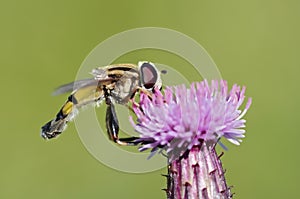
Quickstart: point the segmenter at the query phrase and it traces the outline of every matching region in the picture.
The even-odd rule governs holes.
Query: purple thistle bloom
[[[168,181],[166,190],[168,199],[184,199],[191,198],[196,199],[233,198],[224,176],[224,172],[220,158],[216,153],[215,146],[222,136],[234,144],[239,145],[245,133],[244,129],[246,120],[242,119],[251,105],[251,98],[249,98],[243,110],[240,108],[244,101],[245,87],[240,87],[235,84],[229,92],[227,82],[223,80],[219,81],[213,80],[210,86],[206,80],[198,83],[193,83],[189,89],[182,86],[169,87],[164,90],[164,95],[157,89],[150,100],[147,94],[141,93],[140,98],[140,103],[133,103],[133,109],[137,117],[137,124],[135,124],[131,118],[132,123],[136,131],[140,133],[140,138],[136,141],[141,143],[140,151],[151,149],[153,153],[159,150],[166,150],[169,162],[167,180]]]
[[[244,129],[246,120],[242,119],[250,106],[251,102],[250,97],[243,111],[239,109],[245,98],[245,87],[240,88],[240,86],[234,85],[228,93],[227,81],[221,80],[220,82],[213,80],[210,86],[206,80],[204,81],[192,84],[189,90],[183,86],[167,87],[164,91],[164,95],[157,89],[151,100],[146,94],[141,93],[139,105],[137,106],[133,105],[134,111],[138,119],[136,125],[132,122],[136,131],[140,133],[140,138],[138,141],[147,143],[141,146],[140,151],[151,149],[155,151],[160,148],[165,148],[171,160],[184,154],[184,152],[191,150],[193,146],[201,145],[203,141],[216,143],[222,136],[234,144],[239,145],[245,133]]]

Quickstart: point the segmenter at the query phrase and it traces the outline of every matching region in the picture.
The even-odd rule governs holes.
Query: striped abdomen
[[[46,139],[50,139],[55,137],[60,134],[66,129],[67,125],[67,123],[73,119],[76,115],[78,111],[78,108],[82,107],[82,106],[90,104],[94,104],[102,101],[103,97],[103,91],[98,89],[96,85],[91,85],[80,89],[68,97],[68,99],[57,114],[55,118],[44,125],[41,129],[41,136]]]

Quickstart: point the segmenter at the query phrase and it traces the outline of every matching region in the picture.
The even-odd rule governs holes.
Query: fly
[[[57,89],[54,93],[56,95],[64,93],[71,92],[71,94],[60,110],[56,115],[56,117],[45,124],[41,129],[41,136],[45,139],[51,139],[56,137],[66,129],[67,123],[73,119],[81,107],[91,104],[99,104],[104,101],[107,105],[106,112],[106,127],[110,140],[111,140],[121,145],[134,145],[136,137],[122,138],[118,138],[119,124],[116,113],[114,103],[125,105],[140,91],[147,93],[150,97],[154,90],[156,88],[160,89],[162,85],[160,73],[152,62],[143,61],[138,63],[138,65],[132,64],[116,64],[97,68],[92,70],[93,78],[76,81],[68,84],[63,85]]]

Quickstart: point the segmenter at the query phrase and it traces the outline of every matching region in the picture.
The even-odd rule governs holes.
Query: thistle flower
[[[246,121],[242,118],[250,107],[251,101],[250,97],[244,109],[239,110],[245,98],[245,87],[234,85],[229,92],[227,82],[223,80],[219,81],[213,80],[210,85],[206,80],[198,83],[193,83],[188,89],[183,86],[167,87],[163,94],[157,89],[151,99],[145,94],[141,93],[140,100],[137,105],[133,104],[133,109],[137,117],[137,125],[132,121],[136,131],[140,133],[140,137],[137,141],[141,143],[140,152],[150,148],[153,153],[161,149],[166,150],[169,161],[168,188],[167,190],[168,198],[230,198],[230,192],[225,180],[221,162],[215,151],[215,146],[222,136],[234,144],[238,146],[244,137],[245,130],[243,129]]]

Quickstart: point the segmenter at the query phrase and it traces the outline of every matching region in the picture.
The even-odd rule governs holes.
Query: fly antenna
[[[161,70],[161,74],[167,74],[167,70]]]

